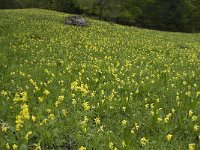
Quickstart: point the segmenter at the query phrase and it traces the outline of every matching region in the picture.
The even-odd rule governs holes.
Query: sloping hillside
[[[86,27],[77,27],[64,25],[65,18],[68,14],[36,9],[25,9],[23,10],[0,10],[0,130],[0,149],[40,149],[44,150],[51,149],[95,149],[99,150],[114,149],[186,149],[193,147],[200,150],[200,38],[200,34],[189,34],[166,32],[162,32],[131,27],[127,27],[91,19],[87,19],[90,25]]]

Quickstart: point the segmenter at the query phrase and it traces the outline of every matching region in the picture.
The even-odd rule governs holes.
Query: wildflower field
[[[37,9],[23,9],[21,10],[0,10],[0,150],[12,149],[27,150],[78,150],[122,150],[155,149],[178,150],[194,150],[200,149],[200,34],[194,34],[163,32],[123,26],[86,18],[90,25],[86,27],[64,26],[64,20],[69,14]]]

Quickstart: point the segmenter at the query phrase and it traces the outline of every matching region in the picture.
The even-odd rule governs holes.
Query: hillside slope
[[[200,76],[200,34],[188,34],[156,31],[124,26],[88,19],[90,26],[84,27],[64,26],[65,17],[69,15],[52,11],[35,9],[24,9],[22,10],[0,10],[0,92],[0,149],[12,147],[16,149],[79,149],[116,149],[186,149],[190,147],[200,148]]]

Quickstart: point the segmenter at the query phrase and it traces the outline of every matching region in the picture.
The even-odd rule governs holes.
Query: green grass
[[[32,149],[40,149],[44,150],[57,149],[80,149],[85,147],[90,150],[125,149],[129,150],[138,149],[158,149],[167,150],[188,149],[190,144],[195,143],[195,149],[200,149],[200,67],[200,34],[188,34],[156,31],[118,25],[94,20],[87,18],[90,25],[86,27],[77,27],[64,25],[65,18],[68,14],[36,9],[25,9],[23,10],[0,10],[0,130],[0,149],[12,148],[21,150]],[[172,137],[169,142],[165,136],[172,133]]]

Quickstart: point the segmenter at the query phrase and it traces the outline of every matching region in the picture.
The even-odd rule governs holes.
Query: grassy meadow
[[[90,26],[84,27],[66,26],[63,21],[69,14],[37,9],[23,9],[21,10],[0,10],[0,150],[12,149],[17,150],[121,150],[136,150],[140,149],[149,150],[195,150],[200,149],[200,34],[194,34],[163,32],[119,25],[87,18]]]

